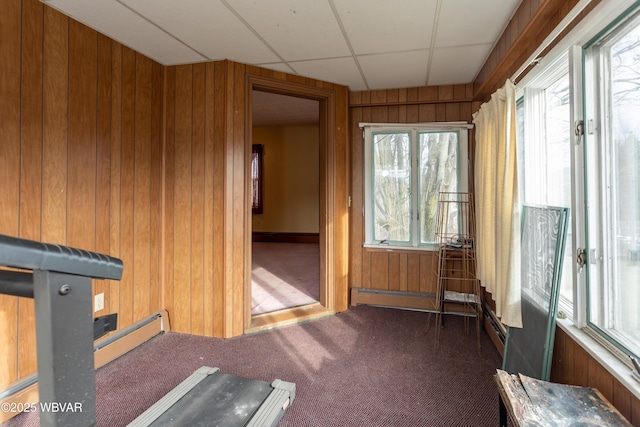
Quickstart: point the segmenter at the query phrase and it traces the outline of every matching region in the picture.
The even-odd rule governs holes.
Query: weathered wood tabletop
[[[502,370],[498,370],[494,377],[499,389],[500,396],[513,423],[517,426],[632,426],[606,399],[597,389],[553,383],[532,378],[522,375],[510,374]]]

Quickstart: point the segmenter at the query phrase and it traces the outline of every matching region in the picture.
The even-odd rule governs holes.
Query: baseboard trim
[[[146,319],[103,339],[95,344],[94,358],[95,370],[114,360],[162,332],[170,332],[170,327],[168,313],[163,310]],[[21,408],[39,402],[37,374],[13,383],[0,392],[0,406],[8,404],[12,407]],[[19,414],[18,412],[0,411],[0,424],[5,422]]]
[[[252,232],[252,240],[255,242],[265,242],[288,243],[319,243],[319,233],[306,233],[284,232]]]

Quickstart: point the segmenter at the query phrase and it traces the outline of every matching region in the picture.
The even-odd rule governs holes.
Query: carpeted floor
[[[213,339],[174,333],[160,335],[97,371],[96,377],[98,425],[112,427],[125,425],[201,366],[219,367],[223,373],[269,381],[277,378],[296,383],[296,398],[281,420],[281,427],[398,426],[493,426],[498,424],[498,393],[492,377],[501,362],[498,352],[483,332],[481,354],[476,351],[475,334],[465,335],[462,318],[450,316],[442,333],[439,348],[435,348],[433,330],[425,332],[428,314],[394,309],[359,306],[333,316],[259,333],[228,339]],[[7,426],[36,426],[36,414],[23,414],[8,422]]]
[[[252,259],[252,314],[255,315],[313,303],[319,300],[319,245],[315,243],[287,243],[253,242]]]

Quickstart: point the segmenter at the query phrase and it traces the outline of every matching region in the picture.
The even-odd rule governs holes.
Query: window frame
[[[561,52],[545,65],[543,69],[519,83],[516,91],[517,107],[523,107],[525,128],[523,132],[523,141],[518,142],[535,141],[534,147],[518,147],[518,155],[531,156],[531,150],[535,151],[541,145],[536,142],[542,139],[545,141],[544,148],[545,153],[533,153],[536,165],[541,166],[545,163],[547,145],[546,116],[547,108],[545,91],[566,76],[569,80],[569,110],[569,119],[570,125],[575,122],[572,99],[576,92],[571,82],[572,64],[570,49]],[[578,241],[576,234],[576,208],[580,202],[575,198],[576,194],[574,190],[577,182],[584,174],[580,171],[576,171],[576,163],[573,151],[576,146],[575,135],[570,131],[570,168],[571,192],[569,205],[571,222],[568,231],[567,249],[575,250]],[[573,300],[568,300],[561,295],[559,301],[559,312],[561,316],[573,317],[577,283],[575,263],[571,262],[571,272]],[[525,171],[519,169],[519,190],[521,190],[520,199],[522,203],[542,203],[537,199],[533,201],[525,199],[526,190],[530,184],[526,180]],[[564,269],[569,267],[567,262],[574,258],[574,254],[565,251]],[[527,128],[526,123],[541,123],[541,128]],[[540,177],[545,188],[548,177]],[[534,191],[539,198],[543,192]],[[523,161],[519,158],[518,165],[522,165]]]
[[[418,136],[422,133],[445,132],[458,131],[457,171],[458,189],[455,191],[464,192],[469,191],[469,171],[470,167],[468,146],[469,132],[473,125],[466,122],[436,122],[430,123],[391,124],[387,123],[360,123],[359,127],[363,130],[364,146],[364,207],[363,211],[365,232],[365,239],[363,246],[367,248],[401,249],[406,250],[435,250],[435,243],[420,243],[419,231],[418,202],[420,184],[418,179],[419,167],[417,163],[420,141]],[[411,220],[410,241],[406,243],[398,242],[374,241],[373,236],[373,202],[372,198],[373,184],[373,161],[372,134],[377,133],[402,133],[409,132],[411,157],[411,188],[418,191],[411,191]]]
[[[587,265],[584,283],[585,303],[582,320],[583,330],[607,347],[614,355],[624,360],[629,356],[640,357],[640,351],[628,347],[623,343],[630,338],[598,325],[591,317],[594,301],[603,298],[602,293],[608,295],[617,284],[605,285],[611,282],[614,267],[611,262],[603,260],[603,253],[607,259],[615,252],[612,248],[615,243],[606,238],[611,238],[611,202],[608,196],[611,190],[611,154],[609,150],[612,136],[608,117],[612,115],[613,106],[609,104],[612,89],[609,84],[608,74],[611,70],[607,53],[616,39],[622,38],[629,30],[628,26],[632,24],[640,25],[640,4],[636,4],[627,10],[581,47],[582,54],[584,90],[587,99],[583,99],[583,114],[586,119],[584,161],[584,181],[587,190],[595,189],[584,197],[589,199],[585,206],[585,245],[587,257]],[[616,310],[605,301],[605,307],[600,309],[604,316]]]
[[[640,2],[633,0],[614,0],[598,4],[570,31],[561,39],[557,41],[558,36],[589,1],[580,2],[554,31],[529,58],[512,78],[515,82],[523,71],[529,71],[517,84],[519,89],[538,77],[561,55],[568,54],[569,62],[571,123],[574,131],[577,123],[582,122],[585,134],[589,132],[583,97],[584,88],[583,47],[593,39],[602,35],[640,6]],[[557,324],[588,353],[597,360],[635,396],[640,397],[640,385],[629,376],[630,359],[608,342],[596,329],[589,327],[586,320],[587,311],[586,268],[579,267],[577,254],[574,249],[573,258],[573,278],[574,283],[573,306],[573,315],[565,319],[561,312]],[[585,153],[585,145],[582,135],[576,135],[572,130],[572,224],[574,248],[588,248],[585,238],[587,203],[593,203],[593,200],[585,200],[584,182],[587,172],[582,163]],[[554,42],[553,48],[546,48]],[[538,65],[529,70],[532,64]],[[540,53],[546,50],[545,55]]]

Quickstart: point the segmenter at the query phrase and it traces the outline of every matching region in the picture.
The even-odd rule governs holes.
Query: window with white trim
[[[640,5],[629,0],[613,0],[601,5],[573,31],[543,58],[538,58],[539,66],[518,83],[517,121],[519,140],[519,164],[521,168],[521,201],[571,207],[572,226],[566,249],[561,289],[561,308],[572,317],[574,324],[589,334],[622,360],[628,362],[628,355],[638,358],[640,352],[640,70]]]
[[[534,80],[528,83],[526,87],[520,90],[516,110],[517,115],[518,161],[520,177],[520,198],[522,203],[546,205],[571,208],[572,201],[571,184],[571,160],[570,85],[568,59],[566,54],[561,56]],[[572,275],[573,263],[572,234],[569,228],[565,247],[560,286],[560,306],[565,313],[571,314],[573,305],[573,284]],[[569,219],[572,213],[570,208]]]
[[[586,277],[587,283],[587,325],[626,354],[640,356],[640,10],[626,16],[608,31],[584,46],[586,137],[586,180],[585,184],[587,259]]]
[[[438,195],[441,191],[458,192],[468,191],[468,164],[467,145],[469,123],[446,123],[394,125],[361,123],[360,127],[364,129],[365,145],[365,247],[390,247],[427,249],[433,246]]]

